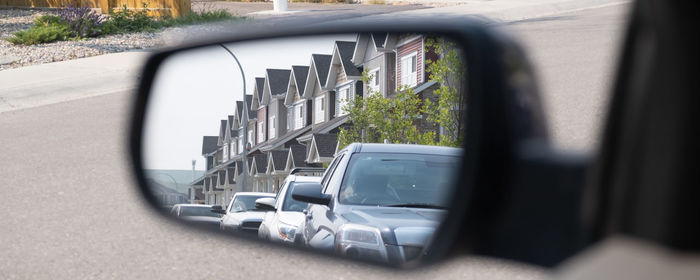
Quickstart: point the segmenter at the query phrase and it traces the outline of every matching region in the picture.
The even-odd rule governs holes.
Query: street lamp
[[[242,67],[239,61],[233,52],[223,44],[219,45],[226,50],[235,60],[240,70],[242,76],[243,92],[243,105],[245,109],[248,106],[245,99],[246,93],[246,81],[244,72]],[[242,168],[243,172],[241,181],[242,189],[246,189],[245,188],[247,181],[247,157],[248,149],[247,145],[243,145],[242,156],[243,154],[242,163]],[[244,113],[242,119],[243,117],[243,143],[248,143],[247,138],[248,114]],[[246,109],[241,111],[246,113]]]

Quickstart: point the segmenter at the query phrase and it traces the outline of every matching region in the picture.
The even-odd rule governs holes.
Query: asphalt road
[[[463,279],[540,279],[548,276],[547,271],[534,267],[480,258],[464,257],[451,260],[441,265],[416,271],[401,272],[353,263],[336,261],[325,257],[289,251],[271,246],[203,234],[197,231],[185,230],[151,213],[135,191],[135,183],[129,172],[125,146],[126,124],[130,114],[129,108],[133,93],[124,92],[8,112],[0,114],[0,185],[2,189],[0,240],[0,279],[145,278],[188,279],[216,278],[255,279],[287,278],[294,279],[345,279],[388,278],[423,279],[428,278]],[[609,86],[623,17],[628,6],[624,5],[576,12],[508,24],[498,28],[517,33],[531,53],[541,81],[554,135],[561,146],[588,149],[594,145],[597,128],[607,100],[605,90]]]

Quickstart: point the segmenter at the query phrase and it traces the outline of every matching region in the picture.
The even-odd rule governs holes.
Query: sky
[[[205,170],[205,161],[201,154],[203,136],[219,136],[220,120],[234,114],[235,102],[243,99],[243,87],[241,73],[233,57],[222,46],[210,46],[176,53],[165,60],[157,72],[147,107],[142,146],[145,169],[192,170],[192,160],[196,160],[196,170]],[[255,77],[264,77],[266,68],[291,69],[292,65],[309,65],[312,53],[323,54],[331,54],[336,40],[352,41],[356,39],[355,34],[342,34],[320,36],[262,40],[225,44],[239,59],[245,75],[247,94],[252,94]]]

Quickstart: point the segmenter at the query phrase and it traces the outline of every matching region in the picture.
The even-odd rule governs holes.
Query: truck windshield
[[[343,179],[339,195],[339,202],[345,204],[386,206],[395,207],[407,207],[444,209],[447,205],[447,199],[453,186],[455,168],[461,157],[444,155],[406,154],[378,153],[360,153],[352,156]]]

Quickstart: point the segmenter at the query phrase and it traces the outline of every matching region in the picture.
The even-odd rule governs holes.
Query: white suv
[[[264,198],[256,200],[256,207],[261,209],[268,210],[265,215],[258,231],[258,236],[263,239],[280,242],[295,242],[295,237],[300,225],[304,222],[305,216],[303,212],[307,207],[307,203],[294,200],[291,196],[293,190],[296,183],[320,182],[321,177],[290,175],[285,179],[282,187],[278,193],[276,198]]]

